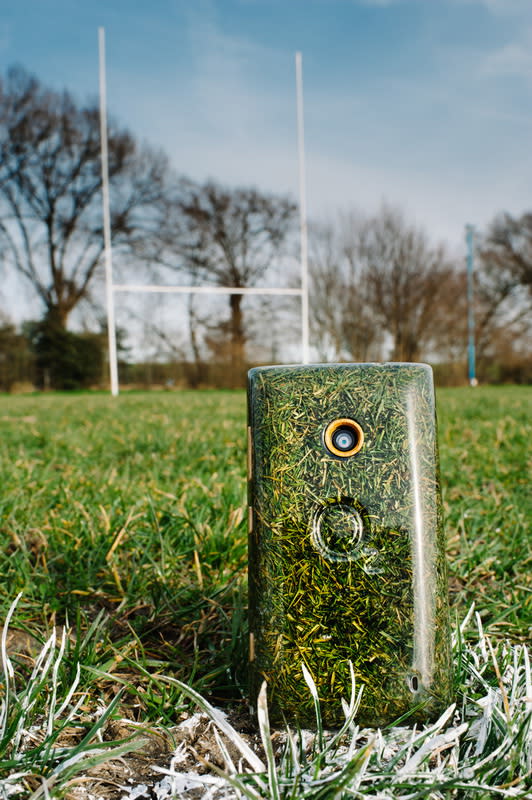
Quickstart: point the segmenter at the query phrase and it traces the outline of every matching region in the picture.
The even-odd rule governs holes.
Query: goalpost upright
[[[109,345],[109,361],[111,392],[113,396],[117,396],[119,392],[114,301],[114,292],[182,294],[271,295],[299,296],[301,300],[301,339],[302,363],[309,363],[309,310],[307,226],[303,113],[302,58],[300,52],[296,52],[296,81],[299,181],[300,246],[301,288],[267,287],[242,287],[186,286],[143,284],[113,284],[108,165],[106,91],[105,62],[105,30],[101,26],[98,31],[99,37],[99,74],[101,153],[102,173],[102,200],[105,264],[108,337]]]
[[[99,47],[99,78],[100,112],[101,165],[102,177],[102,203],[106,284],[107,323],[108,331],[109,363],[111,391],[113,396],[118,395],[118,371],[114,306],[114,293],[112,269],[112,252],[109,191],[108,154],[106,92],[105,57],[105,29],[101,26],[98,31]]]
[[[303,80],[302,71],[302,52],[297,52],[295,57],[296,65],[296,91],[297,113],[298,144],[299,180],[300,241],[301,285],[302,342],[302,362],[305,364],[309,362],[309,302],[308,279],[308,242],[306,196],[306,176],[304,138]]]

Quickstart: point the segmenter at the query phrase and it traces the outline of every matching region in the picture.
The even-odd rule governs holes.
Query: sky
[[[443,239],[456,256],[465,255],[464,228],[469,222],[482,231],[501,210],[517,215],[532,207],[532,0],[143,0],[3,0],[0,18],[0,73],[18,63],[54,89],[68,88],[81,104],[98,98],[98,27],[105,28],[108,112],[143,141],[165,150],[176,170],[196,180],[213,179],[231,186],[251,186],[298,197],[298,164],[295,74],[295,52],[302,52],[303,70],[307,203],[309,219],[326,220],[355,211],[373,214],[385,202],[402,209],[407,220],[422,226],[435,243]],[[26,314],[22,294],[17,293],[18,316]]]

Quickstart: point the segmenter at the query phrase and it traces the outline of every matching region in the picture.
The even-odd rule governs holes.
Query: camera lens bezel
[[[363,445],[364,441],[364,433],[362,427],[354,420],[350,418],[338,418],[329,423],[324,432],[324,444],[329,453],[338,458],[344,459],[352,457],[359,452]],[[348,450],[338,448],[334,441],[336,433],[342,428],[346,428],[354,435],[354,446]]]

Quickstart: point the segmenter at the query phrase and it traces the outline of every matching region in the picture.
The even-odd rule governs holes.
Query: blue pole
[[[474,227],[471,225],[466,225],[467,259],[467,305],[468,327],[468,378],[470,386],[476,386],[478,382],[476,378],[475,369],[475,332],[474,309],[474,282],[473,278],[474,266]]]

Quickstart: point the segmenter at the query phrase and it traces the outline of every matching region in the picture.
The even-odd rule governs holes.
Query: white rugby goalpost
[[[119,395],[118,363],[117,356],[115,310],[115,292],[177,294],[246,295],[286,295],[299,296],[301,300],[301,347],[302,363],[309,363],[309,300],[307,224],[304,140],[302,60],[301,52],[297,52],[295,57],[296,81],[299,181],[300,251],[301,281],[300,288],[269,287],[252,287],[184,286],[145,284],[114,284],[113,279],[108,164],[105,31],[101,26],[98,30],[99,48],[99,72],[102,198],[108,339],[110,382],[112,396]]]

